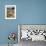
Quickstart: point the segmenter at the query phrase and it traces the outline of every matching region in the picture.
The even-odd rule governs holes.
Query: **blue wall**
[[[1,43],[4,44],[4,43],[7,44],[8,42],[7,35],[8,37],[9,32],[16,32],[16,35],[18,30],[17,29],[17,24],[46,24],[46,0],[0,0],[0,45]],[[16,16],[17,16],[16,20],[5,20],[5,16],[4,18],[5,14],[5,5],[12,5],[10,4],[15,5],[16,5]],[[16,42],[17,44],[17,39]]]

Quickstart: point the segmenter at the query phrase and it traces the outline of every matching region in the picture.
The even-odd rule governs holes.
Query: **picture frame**
[[[5,19],[16,19],[16,5],[5,5]]]

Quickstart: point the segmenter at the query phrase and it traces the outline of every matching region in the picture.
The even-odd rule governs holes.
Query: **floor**
[[[44,41],[35,41],[27,40],[29,41],[21,40],[20,45],[21,46],[46,46],[46,42]]]
[[[19,44],[20,45],[16,44],[12,45],[15,46],[46,46],[46,42],[44,41],[35,41],[27,40],[29,41],[23,40],[21,40]],[[0,44],[0,46],[8,46],[8,44]],[[11,46],[11,45],[10,44],[10,46]]]
[[[0,46],[8,46],[8,44],[0,44]],[[9,45],[12,46],[18,46],[18,44],[13,44],[15,45]]]

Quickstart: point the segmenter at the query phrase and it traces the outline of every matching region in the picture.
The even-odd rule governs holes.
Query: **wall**
[[[44,31],[45,30],[46,32],[46,25],[21,25],[20,28],[21,26],[21,30],[28,30],[26,29],[31,30],[43,30]]]
[[[18,31],[17,28],[17,24],[46,24],[46,0],[0,0],[0,44],[7,44],[8,42],[7,35],[8,37],[9,32],[16,32],[16,35]],[[5,5],[16,5],[16,18],[17,16],[16,20],[5,20],[5,16],[4,18],[5,14]],[[17,39],[16,42],[17,44]]]

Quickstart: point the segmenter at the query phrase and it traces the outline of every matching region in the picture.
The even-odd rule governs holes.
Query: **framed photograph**
[[[16,5],[5,5],[5,19],[16,19]]]

